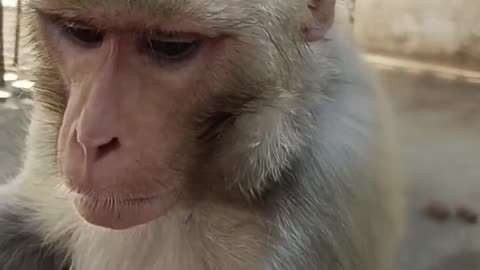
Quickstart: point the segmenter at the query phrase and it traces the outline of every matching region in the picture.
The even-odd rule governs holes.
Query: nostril
[[[96,159],[100,159],[104,156],[115,150],[120,147],[120,143],[119,139],[115,137],[116,138],[113,138],[108,142],[102,145],[98,146],[97,151]]]

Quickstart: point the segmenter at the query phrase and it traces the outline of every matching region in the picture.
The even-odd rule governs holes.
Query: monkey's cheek
[[[97,205],[93,206],[90,200],[75,199],[75,205],[77,210],[81,217],[90,224],[114,230],[124,230],[151,222],[167,214],[168,210],[175,204],[175,197],[166,195],[147,200],[141,202],[127,201],[113,205],[111,204]]]

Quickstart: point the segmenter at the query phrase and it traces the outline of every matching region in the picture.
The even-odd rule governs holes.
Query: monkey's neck
[[[194,210],[179,207],[171,211],[169,215],[155,222],[123,231],[114,231],[92,226],[84,223],[74,229],[69,241],[69,249],[73,251],[72,256],[73,269],[78,270],[100,269],[105,270],[156,269],[181,270],[191,270],[223,269],[227,270],[259,269],[260,259],[265,253],[267,248],[266,229],[260,218],[255,212],[244,209],[236,209],[205,204]]]

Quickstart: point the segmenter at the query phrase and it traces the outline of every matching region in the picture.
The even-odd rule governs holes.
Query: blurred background
[[[475,0],[338,0],[337,22],[351,37],[383,85],[394,107],[402,158],[406,171],[409,217],[407,233],[398,255],[396,270],[480,270],[480,227],[477,216],[480,212],[480,2]],[[33,58],[23,37],[25,29],[18,17],[21,11],[17,0],[3,0],[0,15],[0,53],[0,92],[0,179],[14,176],[18,170],[31,101],[32,82],[30,77]]]

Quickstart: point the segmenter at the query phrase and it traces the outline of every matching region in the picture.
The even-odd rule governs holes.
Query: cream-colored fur
[[[180,270],[193,269],[197,270],[208,269],[257,269],[261,263],[260,258],[264,255],[267,240],[265,231],[257,215],[240,210],[224,207],[218,207],[210,205],[199,205],[198,209],[192,210],[179,206],[172,210],[169,215],[155,222],[123,231],[114,231],[90,225],[79,216],[73,206],[70,198],[52,185],[47,185],[39,189],[35,182],[27,178],[24,187],[33,198],[35,207],[38,211],[38,216],[34,217],[36,223],[42,226],[41,230],[47,237],[46,242],[63,242],[71,253],[73,260],[73,269],[81,270],[104,269],[102,270],[159,269]]]
[[[193,209],[181,203],[160,220],[124,231],[114,231],[90,225],[79,216],[73,205],[72,195],[65,191],[59,183],[64,182],[59,178],[55,178],[56,168],[51,166],[48,154],[56,150],[47,148],[30,147],[29,155],[22,174],[11,185],[10,192],[25,194],[36,214],[31,221],[40,226],[39,230],[45,237],[46,242],[60,244],[72,255],[74,270],[129,270],[133,269],[150,270],[162,269],[175,270],[203,270],[216,269],[223,270],[257,269],[265,255],[268,240],[264,222],[259,213],[238,208],[199,202]],[[46,133],[44,121],[36,121],[45,117],[47,112],[38,107],[34,114],[33,122],[30,129],[29,144],[38,146],[38,140],[53,139],[55,134]],[[49,115],[50,119],[55,116]]]
[[[284,256],[272,264],[284,263],[293,256],[301,257],[304,250],[318,248],[309,245],[310,239],[315,244],[323,244],[321,239],[314,239],[319,234],[323,234],[327,249],[343,239],[349,240],[358,237],[358,243],[339,245],[338,250],[326,250],[337,254],[349,268],[349,261],[357,261],[348,257],[369,237],[364,235],[373,231],[381,237],[390,229],[392,224],[378,224],[379,232],[369,227],[356,227],[356,223],[365,225],[363,213],[381,221],[392,219],[380,216],[386,214],[382,209],[364,209],[365,205],[355,206],[359,222],[350,222],[351,215],[346,210],[333,217],[317,210],[331,211],[335,213],[342,199],[325,196],[335,201],[324,204],[312,192],[302,206],[291,211],[305,212],[293,217],[288,216],[298,213],[280,213],[283,217],[276,221],[276,228],[267,222],[274,219],[259,210],[253,210],[246,207],[237,207],[232,204],[201,201],[192,206],[180,201],[167,215],[149,224],[122,231],[112,231],[89,224],[78,215],[72,202],[72,197],[62,189],[61,184],[65,182],[58,174],[56,146],[59,126],[62,120],[59,91],[62,87],[51,70],[46,70],[41,74],[44,79],[30,129],[27,148],[28,152],[24,170],[17,180],[19,193],[27,195],[29,204],[35,213],[32,217],[32,224],[38,224],[39,230],[46,242],[62,247],[72,256],[72,270],[266,270],[263,259],[272,259],[271,251]],[[252,128],[263,130],[260,136],[237,141],[232,155],[221,155],[226,167],[241,164],[240,169],[234,173],[242,172],[241,176],[261,176],[238,178],[256,180],[269,173],[277,177],[276,165],[280,168],[288,163],[287,157],[298,150],[300,135],[296,129],[289,125],[287,117],[276,113],[282,111],[276,106],[277,110],[266,110],[259,112],[247,121],[236,121],[244,124],[237,129],[253,135]],[[352,112],[358,117],[364,117],[359,99],[338,100],[339,105],[333,109],[344,109],[348,112],[339,116],[339,125],[328,124],[320,128],[328,127],[321,134],[325,137],[340,137],[325,142],[332,142],[332,152],[318,153],[326,156],[321,160],[332,178],[324,180],[363,186],[362,180],[367,180],[365,185],[377,185],[369,179],[354,179],[358,175],[350,176],[342,162],[348,162],[350,157],[343,157],[342,142],[355,144],[350,152],[361,157],[363,146],[355,141],[364,142],[363,138],[353,138],[341,129],[337,130]],[[377,249],[392,251],[380,244],[385,241],[372,241],[372,246],[359,247],[365,254],[365,260],[370,261],[369,253],[376,254]],[[318,262],[319,258],[304,257],[287,269],[299,269],[300,265],[312,265],[316,263],[330,267],[330,261]],[[272,233],[283,235],[283,242],[275,246],[271,244]],[[337,221],[344,222],[344,227],[355,232],[338,230],[329,226]],[[295,112],[290,112],[291,117],[299,117],[307,122],[300,124],[308,125],[308,118],[300,116]],[[349,110],[339,107],[345,102],[352,102]],[[303,177],[322,179],[323,175],[312,174]],[[347,193],[339,183],[339,196]],[[323,190],[314,190],[319,185],[311,185],[313,191],[322,194]],[[377,216],[367,212],[371,210],[380,212]],[[297,200],[290,200],[288,206],[293,205]],[[345,178],[336,179],[337,173]],[[324,251],[315,249],[317,255]],[[338,165],[338,171],[330,168]],[[284,101],[276,95],[274,100],[280,100]],[[368,199],[378,202],[376,197]],[[269,228],[278,231],[270,233]],[[372,262],[364,265],[378,265]],[[359,113],[351,108],[359,108]],[[288,104],[283,110],[292,107]],[[329,183],[325,182],[327,192]],[[367,127],[359,126],[362,131]],[[329,125],[334,129],[328,130]]]

